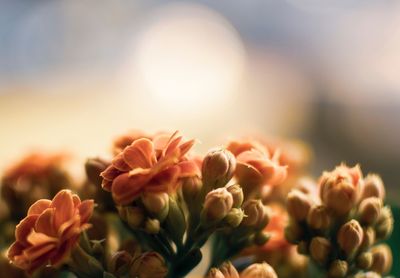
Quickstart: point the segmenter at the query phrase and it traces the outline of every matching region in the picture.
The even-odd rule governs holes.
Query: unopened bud
[[[311,228],[321,230],[325,230],[329,228],[332,220],[330,215],[327,209],[324,205],[318,205],[320,206],[315,206],[311,208],[307,217],[307,222]]]
[[[259,200],[251,199],[244,204],[243,207],[244,212],[247,217],[243,218],[242,225],[249,227],[253,227],[260,230],[264,228],[268,223],[270,218],[271,213],[268,207],[267,207]]]
[[[348,264],[346,261],[340,260],[334,260],[330,265],[328,273],[329,277],[334,278],[339,278],[346,277],[346,275],[348,271]]]
[[[329,254],[331,250],[331,245],[330,241],[325,238],[321,237],[315,237],[311,239],[310,248],[310,253],[312,258],[317,262],[321,264],[323,264],[327,261]]]
[[[158,234],[160,230],[160,224],[159,220],[155,219],[152,219],[148,218],[145,222],[145,231],[150,234]]]
[[[364,179],[364,185],[362,194],[361,199],[365,199],[371,197],[376,197],[382,200],[384,200],[385,196],[385,188],[382,180],[380,176],[376,174],[368,174]]]
[[[234,228],[238,226],[239,226],[242,221],[244,216],[244,212],[241,209],[237,208],[233,208],[228,214],[225,218],[225,220],[229,226]]]
[[[233,199],[232,194],[228,192],[226,188],[222,187],[223,188],[218,188],[209,192],[206,196],[202,213],[202,222],[209,224],[215,223],[221,220],[226,216],[227,216],[229,212],[232,208],[233,203]]]
[[[352,255],[360,246],[362,242],[363,238],[363,230],[359,223],[355,220],[353,219],[343,225],[342,226],[339,230],[337,240],[340,247],[346,254],[348,256]]]
[[[212,268],[207,275],[206,278],[225,278],[224,274],[218,269],[216,268]]]
[[[210,150],[203,160],[202,169],[202,176],[204,184],[213,188],[218,188],[224,186],[232,177],[234,173],[236,166],[236,160],[233,154],[229,151],[225,149],[220,148]]]
[[[155,252],[147,252],[133,259],[130,266],[129,277],[152,278],[162,278],[166,277],[168,269],[162,256]]]
[[[241,273],[240,278],[252,278],[256,277],[271,278],[276,278],[278,277],[275,271],[270,265],[265,262],[257,264],[253,264],[248,267]]]
[[[121,219],[125,220],[131,228],[135,229],[141,227],[144,221],[144,214],[143,209],[139,207],[127,206],[121,206],[123,207],[118,207],[118,210],[121,217]]]
[[[359,255],[358,256],[356,260],[357,266],[362,269],[366,270],[370,268],[372,264],[373,257],[371,252],[364,252]]]
[[[230,192],[232,194],[233,200],[233,207],[236,208],[240,208],[243,202],[244,197],[242,188],[237,184],[226,187],[229,193]]]
[[[88,180],[92,183],[100,187],[102,183],[103,178],[99,174],[104,171],[108,166],[111,163],[99,158],[91,158],[86,161],[85,165],[85,169]]]
[[[290,221],[288,225],[285,227],[284,234],[287,241],[293,244],[296,244],[302,239],[303,235],[304,232],[302,228],[298,223],[294,221]]]
[[[393,258],[391,250],[389,246],[385,244],[381,244],[374,247],[370,250],[372,254],[372,264],[370,270],[374,271],[381,274],[387,274],[390,270],[392,266],[393,260]]]
[[[368,227],[363,228],[363,239],[361,244],[360,249],[365,250],[372,246],[375,242],[376,237],[375,234],[375,230],[370,226]]]
[[[365,199],[360,203],[359,207],[358,212],[360,219],[363,223],[370,224],[374,224],[377,220],[379,217],[382,207],[382,200],[376,197],[370,197]]]
[[[196,176],[192,177],[190,177],[182,179],[182,191],[183,197],[188,206],[192,206],[191,205],[197,197],[201,190],[202,186],[202,182],[200,178]]]
[[[141,198],[145,208],[152,216],[156,217],[161,221],[163,221],[166,217],[168,213],[169,209],[169,197],[167,193],[163,192],[156,193],[154,192],[147,192],[143,193]]]
[[[380,215],[375,226],[376,236],[376,238],[380,240],[385,239],[386,239],[392,234],[394,223],[394,221],[392,213],[390,207],[386,206],[382,208]]]
[[[225,278],[239,278],[239,274],[235,267],[230,262],[226,262],[222,264],[219,269],[220,269],[221,273],[223,274]]]
[[[287,209],[290,216],[291,216],[298,221],[300,221],[305,220],[312,205],[312,201],[310,197],[304,193],[299,190],[293,190],[288,194],[287,201]]]
[[[111,257],[108,264],[108,269],[114,274],[118,276],[122,275],[127,272],[129,271],[129,266],[131,259],[132,261],[132,256],[126,251],[118,251],[120,252],[115,252]]]
[[[261,232],[257,232],[254,236],[254,238],[253,240],[256,245],[261,246],[265,245],[267,243],[271,236],[270,234],[266,232],[260,231]]]

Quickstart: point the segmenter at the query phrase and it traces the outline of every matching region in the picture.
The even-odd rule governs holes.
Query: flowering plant
[[[59,158],[39,159],[29,156],[5,175],[2,184],[3,207],[8,208],[11,213],[0,215],[2,232],[11,226],[15,232],[15,242],[5,241],[9,246],[6,253],[11,266],[3,264],[12,277],[43,276],[58,277],[65,274],[88,278],[95,277],[113,278],[138,277],[185,277],[208,255],[210,264],[204,268],[206,277],[290,277],[294,276],[366,277],[383,275],[390,270],[392,255],[389,246],[375,243],[390,236],[393,226],[393,219],[390,208],[383,205],[385,192],[382,180],[376,174],[363,177],[359,166],[351,168],[341,165],[331,172],[324,172],[317,185],[310,177],[305,180],[306,156],[303,146],[287,143],[271,144],[261,140],[234,140],[221,147],[212,149],[202,157],[192,152],[196,140],[187,140],[177,132],[150,134],[134,131],[119,137],[113,142],[112,159],[90,158],[85,165],[87,179],[80,183],[74,182],[61,165]],[[33,202],[26,196],[19,199],[20,207],[29,207],[23,212],[14,213],[14,208],[8,204],[11,192],[17,192],[22,183],[41,189]]]

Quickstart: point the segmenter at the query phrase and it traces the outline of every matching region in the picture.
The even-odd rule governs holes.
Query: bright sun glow
[[[144,29],[138,39],[133,60],[138,78],[144,89],[153,95],[155,99],[172,108],[179,108],[194,109],[203,105],[220,104],[235,92],[242,77],[245,61],[245,53],[243,45],[237,33],[229,23],[217,13],[202,6],[191,4],[173,4],[158,11],[151,22]]]

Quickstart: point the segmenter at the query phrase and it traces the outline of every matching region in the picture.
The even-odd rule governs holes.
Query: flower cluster
[[[391,265],[392,255],[389,247],[383,244],[376,244],[380,241],[388,238],[392,232],[393,226],[393,217],[389,207],[383,205],[385,193],[384,185],[379,176],[370,173],[364,179],[359,165],[351,168],[343,164],[328,172],[324,172],[318,183],[319,196],[314,196],[314,192],[306,192],[296,189],[292,190],[287,197],[287,210],[290,216],[290,220],[285,232],[287,240],[297,245],[299,253],[308,255],[321,268],[325,269],[328,277],[346,277],[350,275],[359,275],[371,271],[382,275],[389,272]]]
[[[73,273],[78,277],[91,278],[116,278],[137,277],[142,278],[185,277],[209,254],[209,264],[203,270],[207,278],[303,277],[307,267],[312,278],[318,273],[325,277],[378,277],[389,272],[393,260],[390,248],[379,241],[389,238],[393,228],[393,218],[390,207],[384,205],[385,189],[379,176],[370,174],[364,178],[358,166],[351,168],[341,165],[331,172],[324,172],[318,184],[304,175],[309,156],[304,146],[287,141],[282,143],[252,139],[231,141],[220,147],[213,148],[203,156],[194,154],[195,139],[186,139],[178,132],[149,134],[137,131],[132,131],[119,137],[113,142],[109,158],[89,158],[85,164],[86,178],[75,185],[61,166],[62,156],[29,155],[23,162],[7,171],[2,181],[2,194],[4,202],[0,202],[0,231],[10,226],[3,216],[3,207],[16,214],[12,218],[16,223],[11,225],[15,238],[13,244],[10,240],[0,241],[0,248],[7,244],[7,258],[13,266],[26,272],[17,272],[8,265],[4,275],[12,277],[56,277]],[[72,193],[71,188],[77,189],[78,193]],[[5,265],[0,256],[0,266]],[[202,248],[208,243],[211,248]]]

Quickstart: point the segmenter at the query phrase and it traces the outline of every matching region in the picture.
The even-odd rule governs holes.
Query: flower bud
[[[192,177],[190,177],[182,179],[182,194],[185,201],[188,206],[191,206],[199,194],[201,190],[202,186],[202,183],[200,178],[196,176]]]
[[[152,219],[148,218],[145,222],[145,231],[150,234],[158,234],[160,230],[160,224],[159,220],[155,219]]]
[[[232,194],[228,192],[226,188],[222,187],[223,188],[218,188],[209,192],[206,196],[202,213],[201,217],[203,222],[209,224],[215,223],[223,219],[229,212],[232,208],[233,203],[233,199]]]
[[[222,277],[229,278],[239,278],[239,274],[234,266],[230,262],[226,262],[222,264],[219,269],[224,276]]]
[[[142,208],[138,207],[126,206],[122,206],[124,207],[120,207],[119,211],[122,219],[126,219],[126,221],[130,227],[134,229],[137,228],[141,227],[144,221],[144,213]]]
[[[271,278],[276,278],[278,277],[275,271],[270,265],[265,262],[257,264],[253,264],[248,267],[240,274],[240,278],[252,278],[256,277]]]
[[[240,208],[243,202],[244,197],[242,188],[237,184],[226,187],[229,193],[230,192],[232,194],[233,200],[233,207],[236,208]]]
[[[311,228],[321,230],[325,230],[329,228],[332,220],[327,209],[324,205],[318,205],[320,206],[315,206],[311,208],[308,214],[307,218],[307,222]]]
[[[144,206],[149,213],[153,216],[156,217],[162,221],[164,220],[168,213],[169,209],[169,197],[167,193],[163,192],[147,192],[143,193],[141,198]]]
[[[371,197],[376,197],[382,200],[384,200],[385,196],[385,188],[382,180],[380,176],[375,174],[368,174],[364,179],[364,186],[362,194],[361,199],[365,199]]]
[[[346,277],[346,275],[348,271],[348,265],[346,261],[340,260],[335,260],[330,264],[328,273],[329,277],[335,278],[339,278]]]
[[[362,185],[362,179],[361,181],[362,174],[358,165],[352,168],[350,168],[344,165],[337,166],[333,172],[325,172],[321,178],[319,183],[320,185],[320,196],[323,203],[329,208],[339,215],[343,215],[349,212],[353,207],[357,203]]]
[[[85,166],[85,170],[88,180],[92,183],[100,187],[102,183],[103,178],[99,174],[104,171],[108,166],[111,163],[99,158],[91,158],[86,161]]]
[[[133,259],[130,265],[130,272],[129,270],[130,277],[151,278],[162,278],[166,277],[167,273],[167,267],[163,258],[161,255],[155,252],[147,252]]]
[[[261,231],[256,233],[255,232],[254,238],[253,240],[256,245],[261,246],[265,245],[267,243],[271,236],[270,234],[266,232]]]
[[[376,238],[375,234],[375,230],[371,227],[370,226],[368,227],[363,228],[363,239],[361,244],[360,249],[365,250],[372,246],[375,242],[375,238]]]
[[[362,269],[366,270],[370,268],[372,264],[373,257],[371,252],[364,252],[359,255],[358,256],[356,260],[357,266]]]
[[[349,256],[355,252],[360,246],[362,242],[363,238],[363,230],[359,223],[355,220],[353,219],[343,225],[342,226],[339,230],[337,238],[338,243],[340,247],[344,252],[345,250],[346,255]]]
[[[317,262],[321,264],[323,264],[327,261],[329,254],[331,250],[331,245],[330,241],[325,238],[321,237],[315,237],[311,239],[310,248],[310,253],[312,258]]]
[[[239,226],[242,221],[244,216],[244,212],[241,209],[237,208],[233,208],[228,214],[225,218],[225,220],[229,226],[234,228],[238,226]]]
[[[216,268],[212,268],[209,272],[207,276],[205,277],[208,278],[225,278],[224,274],[218,269]]]
[[[242,225],[245,226],[249,227],[253,227],[260,230],[264,228],[268,223],[270,218],[270,214],[269,208],[262,204],[261,200],[259,200],[251,199],[244,204],[243,207],[244,212],[247,217],[245,217],[242,221]]]
[[[291,216],[298,221],[300,221],[305,220],[312,205],[312,201],[311,198],[299,190],[293,190],[288,194],[287,199],[287,209],[290,216]]]
[[[381,244],[371,248],[372,257],[372,261],[371,270],[381,274],[387,274],[390,270],[392,266],[393,260],[392,254],[391,250],[389,246],[385,244]]]
[[[225,149],[218,148],[210,150],[203,160],[202,169],[202,176],[204,184],[213,188],[218,188],[224,186],[232,177],[234,173],[236,166],[236,160],[233,154],[229,151]]]
[[[126,251],[120,251],[112,254],[111,258],[108,264],[108,267],[109,271],[118,276],[120,276],[127,272],[128,272],[129,268],[130,261],[132,260],[132,256]]]
[[[386,206],[382,208],[380,215],[375,226],[376,236],[376,238],[380,240],[385,239],[386,239],[391,235],[393,230],[394,222],[393,216],[391,210],[388,206]]]
[[[285,237],[287,241],[293,244],[296,244],[302,239],[303,235],[303,230],[298,223],[294,221],[290,221],[288,225],[289,226],[286,226],[284,231]]]
[[[360,219],[363,223],[370,224],[374,224],[377,220],[379,217],[381,211],[382,205],[382,200],[376,197],[371,197],[364,199],[360,204],[358,210],[358,212]]]

